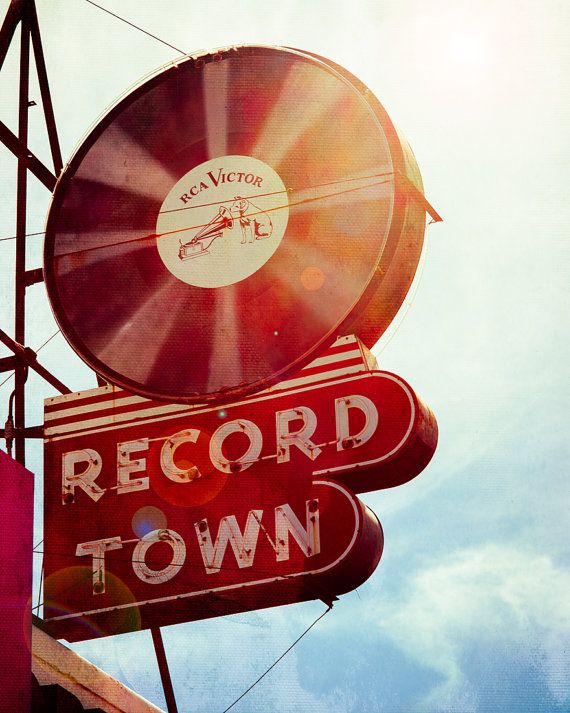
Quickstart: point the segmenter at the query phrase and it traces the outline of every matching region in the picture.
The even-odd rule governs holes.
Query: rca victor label
[[[248,278],[265,265],[277,249],[284,235],[288,220],[289,207],[286,187],[277,173],[267,163],[248,156],[229,155],[207,161],[192,169],[179,180],[166,196],[158,216],[156,230],[157,249],[164,264],[175,277],[190,285],[207,288],[217,288],[233,284]]]

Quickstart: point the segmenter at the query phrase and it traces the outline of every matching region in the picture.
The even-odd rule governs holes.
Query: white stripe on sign
[[[107,385],[90,390],[50,398],[45,400],[45,437],[52,441],[101,430],[110,430],[151,420],[165,420],[183,415],[199,414],[217,407],[210,404],[196,405],[161,403],[134,395],[127,391],[111,385]],[[299,371],[297,376],[283,381],[256,394],[246,397],[240,403],[258,399],[263,395],[270,397],[288,390],[369,370],[371,366],[370,354],[354,336],[340,338],[329,350]],[[349,365],[349,361],[358,362]],[[93,418],[99,412],[101,416]]]
[[[158,409],[149,409],[145,411],[133,412],[137,415],[129,414],[128,422],[119,421],[112,417],[85,421],[79,424],[75,423],[62,426],[55,426],[46,430],[45,435],[46,440],[53,442],[95,433],[100,433],[119,429],[124,430],[130,427],[134,427],[150,423],[155,423],[179,418],[182,412],[170,413],[165,413],[165,407]],[[361,367],[356,372],[351,374],[345,369],[327,373],[327,380],[319,379],[312,383],[308,380],[303,384],[299,384],[294,388],[281,390],[284,393],[302,392],[319,388],[324,383],[345,377],[347,383],[367,376],[368,372],[363,375]],[[262,401],[274,398],[275,392],[266,391],[239,402],[234,402],[230,406],[239,406],[252,401]],[[209,406],[188,408],[188,416],[193,416],[224,407],[224,405]],[[65,428],[73,428],[73,431],[66,431]],[[81,430],[77,430],[80,426]]]

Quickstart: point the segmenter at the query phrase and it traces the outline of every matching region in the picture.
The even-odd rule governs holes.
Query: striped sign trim
[[[197,405],[173,404],[144,398],[112,385],[45,399],[45,440],[58,440],[100,430],[107,430],[108,426],[131,425],[137,421],[196,413],[212,409],[212,405]],[[263,391],[245,398],[241,402],[264,395],[272,395],[302,386],[377,368],[376,360],[369,350],[353,335],[339,338],[328,350],[293,376]]]

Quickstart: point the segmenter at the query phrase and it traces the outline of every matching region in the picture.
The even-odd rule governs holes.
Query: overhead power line
[[[139,26],[133,23],[96,3],[91,0],[85,0],[85,1],[126,24],[138,30],[144,34],[167,46],[183,55],[188,53],[180,49],[168,42],[145,30]]]
[[[227,713],[232,708],[252,690],[296,645],[331,609],[333,605],[330,605],[326,610],[313,621],[310,625],[265,671],[237,698],[222,712]]]
[[[38,231],[40,232],[26,233],[25,236],[26,237],[41,235],[44,235],[46,231]],[[16,236],[9,236],[5,237],[0,237],[0,242],[5,241],[14,240],[18,237]]]
[[[58,258],[85,253],[131,243],[154,240],[166,236],[207,227],[208,223],[199,223],[159,233],[153,233],[142,235],[122,241],[97,245],[93,247],[83,248],[59,253]],[[386,179],[339,191],[320,196],[307,198],[295,201],[291,201],[280,205],[268,208],[264,211],[259,210],[245,214],[247,218],[264,213],[273,212],[332,198],[364,189],[371,188],[390,183],[392,179]],[[224,204],[228,200],[219,202]]]

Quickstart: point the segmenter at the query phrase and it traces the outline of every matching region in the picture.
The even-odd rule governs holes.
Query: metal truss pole
[[[25,346],[26,287],[43,280],[42,268],[26,270],[27,184],[29,170],[52,192],[59,174],[62,169],[62,161],[36,10],[34,0],[12,0],[0,31],[0,71],[18,25],[21,24],[18,121],[18,136],[14,135],[4,123],[0,121],[0,140],[17,158],[16,216],[15,305],[14,340],[0,329],[0,341],[12,351],[14,356],[0,358],[0,372],[11,369],[15,369],[14,408],[13,422],[7,421],[5,429],[0,429],[0,437],[5,437],[7,442],[13,438],[15,445],[15,459],[25,466],[25,439],[43,437],[43,427],[25,427],[25,384],[29,368],[33,369],[62,393],[69,393],[69,389],[37,361],[35,352]],[[30,64],[30,39],[32,44],[55,175],[31,152],[28,145],[29,78]],[[160,629],[155,627],[151,631],[161,679],[169,713],[178,713],[175,697]]]
[[[152,637],[158,664],[160,676],[167,705],[167,709],[168,713],[178,713],[178,711],[171,679],[167,660],[161,632],[159,627],[151,628]]]
[[[14,340],[3,332],[0,338],[14,353],[14,357],[0,359],[0,371],[10,368],[15,369],[15,387],[13,393],[13,421],[11,413],[4,429],[0,429],[4,437],[15,440],[15,459],[25,466],[25,437],[37,437],[38,428],[26,428],[25,415],[25,385],[29,365],[61,391],[69,391],[58,379],[35,361],[35,354],[25,346],[26,287],[43,280],[42,268],[26,270],[26,246],[28,171],[32,172],[51,192],[62,168],[62,162],[35,5],[34,0],[12,0],[0,31],[0,65],[1,69],[17,28],[20,23],[19,85],[18,112],[18,135],[14,133],[0,120],[0,140],[17,158],[16,203],[16,250],[14,280]],[[31,152],[28,146],[29,78],[30,74],[30,47],[32,43],[55,175]]]
[[[25,307],[26,287],[25,283],[26,261],[26,224],[27,202],[27,156],[22,155],[18,156],[17,174],[16,223],[15,298],[15,341],[25,345]],[[28,146],[28,127],[30,24],[29,2],[23,2],[21,18],[20,70],[18,140],[21,146]],[[16,430],[15,439],[15,459],[25,466],[25,440],[22,432],[25,427],[25,383],[28,370],[22,362],[16,366],[15,373],[14,424]]]

